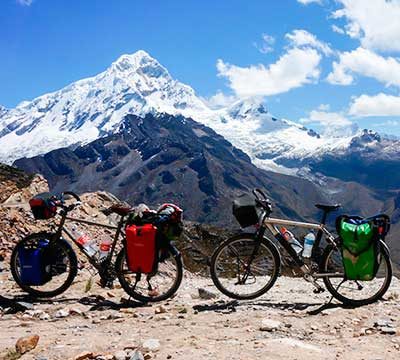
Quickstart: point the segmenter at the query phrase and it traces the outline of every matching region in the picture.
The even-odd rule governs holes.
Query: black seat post
[[[316,234],[315,240],[313,248],[313,254],[315,254],[319,252],[319,246],[323,235],[323,231],[320,229],[319,229]],[[324,209],[323,212],[322,218],[320,223],[323,225],[325,225],[326,224],[327,216],[329,212],[329,210]]]
[[[324,210],[323,213],[321,221],[321,224],[325,225],[326,224],[327,216],[329,212],[330,211]]]

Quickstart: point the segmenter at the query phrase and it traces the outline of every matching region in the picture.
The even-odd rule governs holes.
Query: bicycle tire
[[[230,238],[222,242],[215,250],[212,255],[210,265],[210,272],[212,280],[217,289],[230,298],[241,300],[250,300],[259,297],[267,292],[275,283],[279,275],[281,262],[279,251],[273,243],[265,238],[261,240],[261,246],[263,246],[269,251],[272,256],[273,262],[273,267],[272,274],[269,281],[261,289],[250,294],[241,294],[235,293],[229,290],[224,286],[219,278],[217,268],[218,264],[217,262],[220,255],[223,251],[225,249],[233,243],[242,240],[252,240],[255,244],[257,240],[255,234],[243,233]]]
[[[35,298],[50,298],[61,294],[69,288],[77,274],[78,268],[78,263],[76,255],[73,249],[69,243],[63,239],[59,239],[51,246],[59,247],[59,249],[63,250],[68,259],[70,265],[66,279],[61,285],[55,289],[50,291],[40,290],[33,288],[29,285],[24,284],[21,279],[19,274],[17,265],[19,249],[29,242],[37,240],[50,239],[54,238],[55,234],[53,233],[42,232],[29,235],[18,242],[13,250],[10,261],[10,267],[11,273],[15,281],[21,289]]]
[[[384,262],[386,265],[386,271],[384,280],[382,285],[376,293],[363,299],[353,299],[346,296],[340,293],[340,286],[336,287],[331,281],[329,277],[324,277],[323,280],[326,287],[333,297],[342,302],[343,304],[353,306],[361,306],[370,304],[375,302],[382,298],[388,289],[390,285],[392,278],[392,266],[389,251],[385,243],[381,242],[380,247],[382,256],[379,269]],[[339,250],[332,245],[328,245],[324,250],[321,260],[320,271],[323,272],[328,272],[328,262],[330,258],[333,251]],[[366,283],[371,283],[369,282],[363,282]]]
[[[172,285],[167,291],[162,294],[158,296],[146,296],[136,291],[125,278],[124,273],[127,273],[123,269],[124,265],[126,265],[126,257],[125,250],[124,248],[118,253],[115,265],[115,270],[119,281],[122,287],[127,294],[133,298],[141,302],[147,303],[148,302],[157,302],[165,300],[173,296],[177,291],[182,281],[183,275],[183,266],[182,259],[180,253],[175,254],[170,250],[168,250],[169,258],[174,259],[176,267],[176,277]],[[147,276],[146,274],[142,274],[143,276]],[[159,263],[159,267],[161,266]],[[158,270],[156,274],[159,272]]]

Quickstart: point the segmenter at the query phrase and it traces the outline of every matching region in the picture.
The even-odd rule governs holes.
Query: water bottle
[[[311,232],[307,234],[304,239],[304,249],[302,254],[303,258],[310,258],[312,253],[312,249],[315,241],[315,237],[314,233]]]
[[[111,241],[107,238],[106,238],[101,241],[100,245],[99,260],[102,261],[107,258],[111,248]]]
[[[96,241],[91,239],[90,238],[87,234],[79,232],[74,228],[73,227],[72,231],[75,236],[76,240],[77,243],[83,246],[84,249],[89,256],[93,256],[99,251]]]
[[[296,252],[298,256],[301,252],[302,252],[303,248],[301,244],[299,242],[295,237],[294,234],[287,230],[286,228],[282,227],[280,231],[285,240],[289,242],[289,243]]]

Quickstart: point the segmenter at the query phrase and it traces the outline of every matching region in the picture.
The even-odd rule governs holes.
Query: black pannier
[[[50,219],[56,215],[57,208],[56,205],[57,197],[53,194],[47,192],[39,194],[32,198],[29,202],[30,207],[35,219],[38,220]]]
[[[253,195],[246,194],[241,195],[233,201],[233,209],[232,207],[233,214],[240,225],[243,228],[253,225],[255,225],[259,222],[259,218],[261,214],[262,210],[257,204]]]

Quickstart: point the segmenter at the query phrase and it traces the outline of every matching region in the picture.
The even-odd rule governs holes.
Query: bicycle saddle
[[[340,204],[330,205],[319,204],[315,204],[315,206],[319,209],[323,210],[325,212],[330,212],[336,210],[342,206]]]

